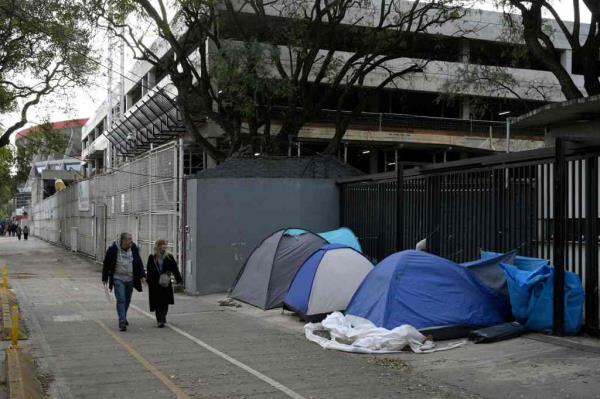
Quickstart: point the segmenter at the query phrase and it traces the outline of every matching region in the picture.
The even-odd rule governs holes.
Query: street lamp
[[[510,153],[510,136],[511,132],[510,131],[512,119],[512,117],[508,116],[507,116],[506,121],[506,153]],[[502,116],[509,115],[511,114],[511,111],[503,111],[498,114],[498,116]]]

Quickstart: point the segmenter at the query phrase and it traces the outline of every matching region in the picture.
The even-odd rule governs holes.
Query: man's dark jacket
[[[104,282],[109,281],[109,289],[112,289],[114,284],[114,276],[119,248],[115,241],[108,249],[103,262],[102,281]],[[141,260],[137,246],[132,243],[131,248],[133,259],[133,280],[134,288],[141,293],[142,289],[141,278],[146,276],[142,260]]]

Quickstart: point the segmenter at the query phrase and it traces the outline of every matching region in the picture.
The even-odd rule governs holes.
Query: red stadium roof
[[[51,124],[53,129],[58,129],[56,130],[71,128],[78,128],[83,126],[88,121],[87,117],[82,119],[76,119],[68,120],[53,122]],[[16,133],[16,140],[26,136],[30,133],[35,131],[38,126],[33,126],[26,128],[22,129]]]

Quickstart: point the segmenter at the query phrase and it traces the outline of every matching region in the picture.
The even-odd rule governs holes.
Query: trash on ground
[[[469,340],[473,341],[476,343],[492,343],[519,337],[527,332],[526,328],[516,321],[514,322],[508,322],[497,325],[473,331],[469,335]]]
[[[218,301],[219,306],[235,307],[238,308],[242,306],[241,304],[233,299],[228,297],[228,298],[223,299]]]
[[[439,346],[410,325],[403,325],[390,330],[378,327],[368,320],[353,316],[345,316],[339,312],[335,312],[328,316],[320,323],[307,323],[304,328],[306,338],[326,349],[333,349],[346,352],[370,354],[385,353],[397,353],[408,347],[415,353],[428,353],[456,348],[465,344],[464,340]],[[321,331],[327,331],[330,337],[328,340]]]

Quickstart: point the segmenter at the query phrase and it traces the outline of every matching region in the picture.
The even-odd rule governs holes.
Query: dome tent
[[[316,233],[330,243],[341,244],[352,248],[361,253],[363,252],[360,244],[358,239],[352,230],[346,227],[342,227],[337,229],[329,231]],[[299,234],[306,232],[306,230],[302,229],[288,229],[287,233],[292,235]]]
[[[324,232],[319,233],[319,235],[331,243],[335,243],[344,245],[352,248],[357,251],[361,253],[363,252],[360,244],[358,239],[354,233],[350,228],[344,227],[335,230]]]
[[[297,234],[289,234],[286,228],[275,232],[262,241],[249,256],[240,272],[232,290],[231,297],[266,310],[281,306],[285,295],[295,274],[307,258],[328,242],[318,235],[305,230]]]
[[[481,283],[468,269],[449,260],[424,252],[409,250],[390,255],[373,268],[356,292],[347,309],[347,314],[363,317],[371,321],[377,326],[391,329],[407,323],[418,329],[453,325],[474,326],[488,326],[504,322],[510,307],[505,296]]]
[[[330,244],[323,247],[314,253],[305,261],[296,274],[284,299],[284,307],[297,313],[302,320],[315,321],[322,319],[324,315],[332,312],[345,310],[355,291],[373,267],[372,263],[365,257],[353,248],[342,244]]]

